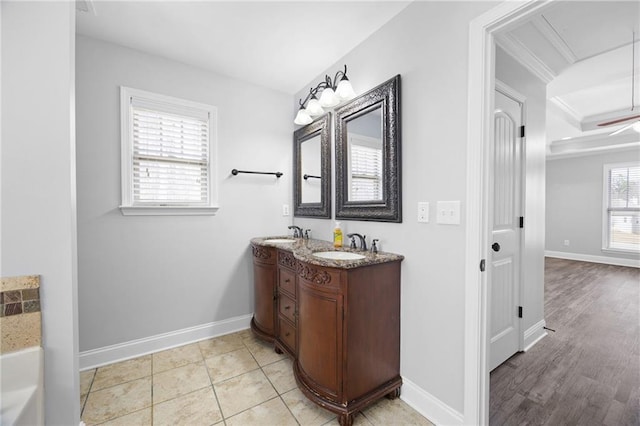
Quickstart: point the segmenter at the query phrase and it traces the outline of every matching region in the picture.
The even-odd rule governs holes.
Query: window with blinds
[[[640,251],[640,164],[636,163],[605,165],[605,177],[606,199],[605,207],[606,213],[605,240],[605,248],[627,251]]]
[[[212,178],[215,170],[212,160],[215,127],[215,107],[122,87],[123,157],[123,214],[207,214],[215,211],[215,186]]]
[[[349,142],[349,201],[363,201],[382,200],[382,145],[380,140],[357,135],[350,135]]]

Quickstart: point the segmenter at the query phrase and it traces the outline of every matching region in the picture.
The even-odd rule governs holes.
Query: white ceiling
[[[87,4],[96,11],[77,12],[77,33],[168,58],[238,79],[291,94],[295,93],[378,29],[408,5],[411,1],[290,1],[286,2],[254,1],[91,1]]]
[[[635,67],[635,104],[640,103],[640,42],[640,1],[557,1],[536,16],[500,35],[496,42],[518,60],[529,67],[537,76],[547,83],[547,109],[547,135],[550,142],[572,138],[573,147],[577,146],[575,139],[581,139],[593,146],[594,134],[608,134],[616,128],[598,128],[595,124],[607,119],[632,115],[631,108],[632,66]],[[632,34],[635,30],[636,46],[635,64],[632,65]],[[619,139],[627,144],[628,137]],[[637,105],[633,113],[638,111]]]
[[[298,91],[405,8],[412,0],[298,1],[148,1],[77,0],[79,8],[89,6],[89,12],[77,12],[77,33],[168,58],[238,79],[291,94]],[[630,114],[631,104],[631,33],[636,30],[636,39],[640,38],[640,1],[556,1],[536,16],[498,36],[497,43],[547,83],[548,110],[547,135],[550,142],[570,138],[577,139],[586,137],[590,144],[594,133],[608,134],[611,130],[594,130],[594,122]],[[640,43],[636,43],[636,105],[640,99]]]

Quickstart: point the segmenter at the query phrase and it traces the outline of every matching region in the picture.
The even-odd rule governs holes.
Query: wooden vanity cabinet
[[[251,321],[251,328],[254,334],[259,338],[268,342],[273,342],[276,334],[276,314],[274,306],[274,302],[276,293],[276,280],[277,276],[276,261],[276,256],[277,252],[276,248],[252,245],[254,278],[254,315]]]
[[[297,318],[298,312],[296,302],[296,261],[292,253],[282,250],[278,250],[277,284],[276,301],[276,310],[277,314],[276,323],[276,338],[275,343],[276,351],[280,352],[284,351],[294,358],[296,357],[297,335]]]
[[[353,414],[384,396],[394,398],[398,396],[402,381],[399,374],[400,358],[400,261],[395,261],[349,269],[342,269],[323,267],[302,262],[298,262],[298,287],[297,356],[294,366],[294,374],[299,387],[306,396],[317,404],[338,414],[341,425],[346,426],[353,424]]]

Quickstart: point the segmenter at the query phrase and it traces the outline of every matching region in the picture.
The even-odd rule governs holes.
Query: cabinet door
[[[337,401],[341,394],[342,352],[342,334],[343,306],[342,295],[336,292],[319,291],[315,286],[301,279],[298,288],[298,362],[302,372],[306,375],[307,379],[315,383],[315,389],[330,399]]]
[[[272,265],[266,265],[254,262],[254,277],[255,307],[254,320],[261,331],[272,336],[275,336],[275,318],[274,297],[276,277],[276,268]]]

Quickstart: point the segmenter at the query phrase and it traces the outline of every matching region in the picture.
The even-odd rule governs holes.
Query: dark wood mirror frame
[[[331,154],[330,149],[331,127],[331,114],[328,113],[316,119],[311,123],[299,129],[294,132],[294,217],[331,218]],[[320,202],[314,203],[302,203],[302,167],[301,144],[306,141],[319,135],[320,137],[321,161],[321,189]]]
[[[401,201],[401,175],[400,94],[400,74],[396,76],[335,110],[336,122],[335,138],[336,160],[336,219],[394,222],[398,223],[402,222]],[[383,199],[374,201],[349,201],[348,174],[348,122],[353,120],[377,108],[382,108]]]

